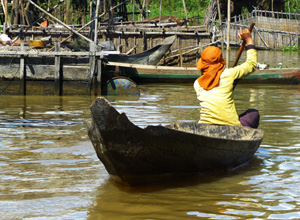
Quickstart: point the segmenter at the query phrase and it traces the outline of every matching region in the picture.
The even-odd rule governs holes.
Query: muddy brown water
[[[209,176],[197,176],[192,178],[164,183],[133,188],[117,183],[111,180],[103,165],[98,159],[87,135],[85,123],[90,117],[89,107],[95,97],[87,96],[65,96],[61,97],[51,96],[0,96],[0,219],[137,219],[296,219],[300,219],[300,134],[300,89],[299,85],[251,85],[240,84],[235,91],[236,109],[241,112],[248,108],[257,108],[261,114],[260,128],[265,132],[264,139],[253,160],[245,167],[229,173]],[[143,127],[148,125],[197,120],[199,113],[199,107],[192,85],[147,84],[140,86],[141,96],[135,99],[127,99],[119,97],[110,97],[109,100],[117,110],[125,112],[133,123]]]

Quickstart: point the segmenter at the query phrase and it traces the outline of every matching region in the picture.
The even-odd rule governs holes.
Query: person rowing
[[[257,64],[257,52],[249,29],[239,31],[238,35],[240,39],[245,41],[247,46],[247,57],[245,62],[233,68],[225,68],[225,61],[223,58],[221,50],[218,47],[210,46],[203,50],[201,57],[197,63],[197,68],[201,71],[201,75],[194,83],[194,88],[201,106],[199,123],[226,125],[239,126],[246,126],[256,128],[259,126],[259,122],[260,116],[258,110],[254,109],[249,109],[240,115],[238,115],[234,104],[233,93],[236,81],[245,77],[255,71]]]

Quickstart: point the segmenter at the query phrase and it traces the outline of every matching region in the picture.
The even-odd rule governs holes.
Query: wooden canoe
[[[98,157],[104,165],[109,174],[118,180],[126,183],[130,185],[137,185],[143,183],[155,182],[171,176],[177,176],[193,174],[202,174],[233,169],[245,164],[251,159],[261,143],[263,136],[263,131],[258,129],[252,129],[247,127],[233,126],[224,126],[193,123],[176,123],[169,126],[148,126],[145,128],[140,128],[129,121],[125,113],[119,113],[105,98],[99,97],[93,103],[90,108],[92,120],[87,123],[88,130],[88,134],[94,147]]]
[[[156,65],[170,48],[175,40],[175,36],[166,37],[162,44],[156,46],[152,48],[141,53],[136,54],[132,55],[120,54],[108,54],[107,58],[109,62],[117,62],[131,64],[152,65]]]
[[[185,67],[163,66],[147,65],[129,64],[114,62],[109,62],[107,65],[107,69],[113,72],[118,75],[123,76],[130,78],[136,82],[192,82],[200,76],[200,73],[198,69],[194,67]],[[300,84],[300,68],[273,68],[269,69],[257,70],[248,76],[241,81],[243,83],[272,83],[295,84]]]

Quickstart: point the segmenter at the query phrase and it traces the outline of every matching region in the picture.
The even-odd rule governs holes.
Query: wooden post
[[[134,54],[136,54],[136,50],[137,44],[136,36],[134,36]],[[151,39],[152,39],[152,38],[151,37]]]
[[[179,51],[178,62],[178,66],[182,67],[183,65],[183,56],[182,56],[181,43],[180,38],[177,34],[178,46]]]
[[[87,23],[86,13],[87,11],[86,12],[87,6],[87,1],[79,1],[80,13],[79,17],[80,16],[81,17],[80,21],[81,19],[81,24],[84,25]]]
[[[150,48],[154,47],[153,46],[153,38],[150,38]]]
[[[89,78],[89,87],[90,95],[93,95],[95,92],[92,91],[95,89],[93,85],[94,85],[95,68],[96,61],[95,54],[96,52],[96,48],[94,42],[91,42],[90,45],[90,54],[89,63],[90,67]]]
[[[183,5],[185,14],[186,22],[186,26],[190,25],[188,23],[188,17],[186,7],[185,0],[181,0],[183,1]]]
[[[263,43],[268,49],[269,47],[270,46],[266,43],[261,35],[257,29],[257,33],[259,37]],[[255,33],[255,32],[254,31],[254,33]],[[256,44],[256,43],[255,42],[255,44]]]
[[[103,60],[100,58],[101,59],[97,59],[97,71],[96,84],[96,88],[95,92],[96,91],[95,95],[98,96],[96,95],[101,95],[102,93],[102,85],[101,87],[102,81],[102,64]]]
[[[93,17],[93,13],[92,15],[93,11],[92,9],[93,7],[93,0],[89,1],[89,13],[90,23]],[[104,8],[105,10],[105,5],[106,1],[104,0]]]
[[[275,50],[276,45],[275,32],[272,33],[273,39],[273,47]]]
[[[229,62],[230,56],[229,58],[230,48],[230,0],[226,0],[228,1],[227,8],[227,46],[226,61],[226,65],[229,69]]]
[[[142,5],[142,7],[140,9],[140,15],[141,21],[143,21],[145,17],[144,18],[143,13],[144,12],[146,12],[144,10],[146,2],[147,1],[143,0]],[[144,14],[146,17],[146,13],[144,13]]]
[[[220,7],[220,1],[218,0],[217,1],[218,12],[219,22],[220,23],[219,30],[222,24],[221,12]],[[223,54],[224,47],[224,43],[223,39],[224,41],[223,34],[223,33],[220,29],[221,41],[221,49]]]
[[[149,0],[146,0],[146,16],[148,20],[149,17]]]
[[[198,52],[201,58],[202,48],[202,43],[200,42],[198,43],[199,47]],[[196,65],[197,67],[198,60],[199,60],[196,56]]]
[[[160,10],[159,23],[160,27],[161,26],[161,22],[162,10],[162,0],[160,0]]]
[[[95,27],[96,21],[93,21],[90,26],[90,37],[93,41],[95,37]],[[96,17],[95,14],[96,9],[95,8],[94,0],[91,0],[91,9],[90,7],[91,14],[91,18],[95,18]]]
[[[13,10],[12,8],[13,12],[12,14],[13,16],[13,24],[18,24],[19,18],[19,0],[15,0],[17,1],[13,1]]]
[[[132,21],[135,21],[135,17],[134,19],[135,14],[134,1],[135,0],[132,0],[132,4],[133,12],[132,11],[133,15]]]
[[[22,54],[20,58],[20,69],[19,67],[20,71],[19,73],[20,75],[20,95],[24,95],[25,97],[26,93],[26,70],[24,54],[23,55],[24,51],[24,44],[21,44],[21,50]]]
[[[97,0],[96,9],[95,15],[96,19],[95,20],[94,35],[94,42],[96,46],[98,43],[98,16],[99,12],[100,0]]]
[[[288,0],[288,6],[289,16],[289,20],[290,18],[290,5]]]
[[[143,47],[144,52],[146,50],[147,50],[148,45],[147,44],[147,38],[145,37],[145,33],[146,32],[142,31],[142,36],[144,49]]]
[[[71,0],[67,0],[66,2],[65,15],[64,20],[66,24],[70,24],[71,22],[71,11],[70,13],[71,7]]]
[[[3,4],[3,9],[5,18],[3,26],[3,34],[6,34],[6,27],[8,23],[8,19],[7,4],[7,0],[3,0],[5,1],[1,1],[4,5]]]
[[[55,55],[55,75],[54,90],[54,94],[58,96],[62,96],[62,90],[63,80],[61,64],[61,57],[57,55]],[[55,51],[58,52],[60,51],[60,44],[61,43],[57,42],[55,44]]]
[[[4,0],[4,4],[5,18],[5,22],[7,25],[8,21],[8,8],[7,3],[8,5],[7,0]]]

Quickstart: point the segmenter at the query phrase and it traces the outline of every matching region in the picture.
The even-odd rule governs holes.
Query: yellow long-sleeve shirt
[[[226,125],[241,126],[237,112],[235,106],[233,98],[233,83],[235,79],[243,78],[255,71],[257,64],[257,51],[254,49],[248,49],[247,52],[247,58],[244,63],[233,68],[225,69],[222,73],[220,77],[219,85],[210,90],[206,90],[202,88],[196,79],[194,84],[194,88],[197,94],[197,97],[200,102],[201,107],[199,123],[214,124]]]

